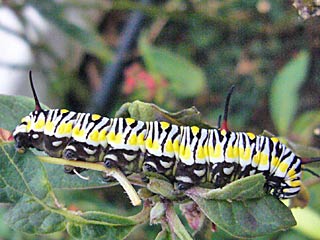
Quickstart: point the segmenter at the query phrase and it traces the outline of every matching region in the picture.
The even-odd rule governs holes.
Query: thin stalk
[[[141,205],[141,200],[137,193],[129,181],[123,174],[119,169],[113,168],[109,169],[105,168],[103,164],[99,163],[93,163],[80,161],[64,160],[66,159],[48,157],[46,156],[37,156],[40,161],[52,164],[65,165],[66,165],[88,169],[105,172],[107,176],[111,176],[116,179],[123,188],[127,194],[133,206],[136,206]]]

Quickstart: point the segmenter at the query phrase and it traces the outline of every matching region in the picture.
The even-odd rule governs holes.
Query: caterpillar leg
[[[181,191],[184,191],[194,186],[194,185],[195,184],[182,181],[185,179],[181,179],[181,181],[177,181],[176,186],[177,189]]]
[[[193,186],[206,181],[207,169],[207,165],[205,164],[198,164],[196,163],[190,166],[185,164],[181,161],[179,161],[177,165],[177,168],[175,173],[175,177],[176,185],[178,190],[184,190],[188,189]]]
[[[120,149],[113,149],[109,147],[106,151],[105,155],[103,159],[104,165],[108,168],[118,168],[125,174],[130,174],[134,172],[138,172],[140,171],[140,167],[139,166],[141,161],[143,157],[143,154],[139,151],[128,150]]]
[[[285,179],[274,176],[268,176],[266,177],[267,181],[265,187],[266,191],[270,193],[278,198],[291,198],[298,194],[300,190],[301,182],[300,177],[296,177],[295,179]]]
[[[173,168],[175,161],[175,159],[173,158],[163,156],[159,157],[151,154],[150,153],[146,153],[145,156],[145,158],[142,169],[143,169],[143,172],[155,172],[162,175],[168,176],[172,176]]]
[[[217,162],[219,163],[210,164],[210,174],[209,181],[213,183],[215,188],[221,188],[232,181],[239,178],[238,174],[239,168],[238,169],[238,164],[234,163],[226,162]]]
[[[72,140],[71,140],[65,148],[62,153],[62,157],[65,159],[70,160],[78,160],[91,162],[95,162],[99,161],[102,157],[102,151],[103,153],[101,146],[93,146],[86,143],[79,142]],[[84,171],[85,169],[77,167],[67,166],[65,166],[64,169],[65,173],[70,174],[76,174]]]
[[[301,160],[290,151],[286,156],[279,160],[281,161],[279,165],[271,171],[264,172],[266,179],[266,190],[276,197],[281,198],[291,198],[298,194],[300,190],[301,186]]]
[[[43,140],[44,142],[44,151],[49,155],[53,157],[62,157],[63,150],[64,150],[67,145],[69,141],[69,138],[67,137],[58,138],[54,136],[45,135]]]
[[[53,157],[62,157],[65,159],[71,160],[75,160],[82,159],[77,152],[78,150],[79,149],[68,148],[67,150],[67,146],[70,144],[69,137],[58,138],[54,136],[51,136],[47,135],[49,136],[44,136],[44,149],[46,153]],[[73,174],[78,174],[86,170],[82,168],[65,165],[64,167],[64,171],[65,173],[75,175]],[[75,142],[72,143],[75,144]],[[80,146],[77,147],[80,148]]]
[[[266,183],[264,187],[265,187],[266,192],[270,193],[278,198],[283,198],[283,196],[284,192],[283,192],[286,185],[283,180],[284,179],[274,176],[266,176]]]
[[[86,169],[78,167],[68,166],[70,165],[65,165],[64,167],[64,171],[65,173],[73,175],[77,173],[75,172],[80,173],[86,170]]]
[[[90,145],[84,142],[79,142],[72,140],[71,140],[66,147],[63,152],[63,158],[70,160],[79,160],[91,162],[97,162],[101,160],[102,156],[102,147],[100,146],[96,146]]]

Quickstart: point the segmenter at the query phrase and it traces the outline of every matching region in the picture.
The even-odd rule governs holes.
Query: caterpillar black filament
[[[234,180],[262,172],[266,179],[266,187],[267,191],[279,198],[290,198],[294,196],[300,191],[301,181],[301,159],[275,137],[270,138],[263,136],[258,136],[251,133],[229,131],[227,127],[227,120],[228,104],[232,92],[228,95],[222,127],[218,129],[204,129],[193,126],[179,126],[165,122],[144,122],[130,118],[108,118],[95,114],[74,112],[63,109],[57,109],[43,110],[40,105],[33,84],[30,72],[30,82],[36,105],[35,110],[21,120],[20,124],[16,127],[13,133],[16,144],[16,149],[21,152],[30,147],[45,151],[50,156],[68,159],[95,162],[103,161],[106,167],[117,167],[127,174],[153,171],[165,176],[175,183],[178,189],[182,190],[204,182],[210,182],[216,187],[222,187]],[[82,170],[65,166],[65,171],[72,173]]]

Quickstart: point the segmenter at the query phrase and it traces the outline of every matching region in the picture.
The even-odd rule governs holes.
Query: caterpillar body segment
[[[137,173],[156,172],[165,176],[176,185],[178,189],[183,190],[202,183],[210,183],[216,188],[224,186],[232,181],[259,173],[263,174],[266,179],[265,187],[267,191],[279,198],[289,198],[294,196],[299,192],[301,184],[301,159],[276,138],[255,135],[251,133],[229,131],[227,124],[227,115],[230,98],[233,88],[229,92],[226,103],[223,120],[220,129],[206,129],[195,126],[180,126],[164,122],[145,122],[128,118],[108,118],[95,114],[74,112],[63,109],[57,109],[43,110],[40,105],[34,89],[30,74],[30,81],[35,100],[35,110],[21,120],[20,124],[16,127],[13,133],[17,151],[22,152],[27,148],[33,147],[46,152],[49,156],[60,157],[71,160],[79,160],[93,162],[104,162],[106,167],[116,167],[120,169],[126,174]],[[83,169],[65,166],[65,172],[78,174]]]

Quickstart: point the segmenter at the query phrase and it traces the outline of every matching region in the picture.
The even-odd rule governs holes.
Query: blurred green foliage
[[[298,93],[301,86],[306,78],[308,67],[309,60],[309,56],[307,52],[303,51],[294,59],[287,63],[285,67],[279,71],[273,82],[271,92],[270,101],[271,113],[273,120],[280,135],[284,135],[288,134],[290,130],[289,127],[296,113],[298,107],[299,97]]]
[[[48,0],[38,1],[29,0],[21,2],[8,2],[2,3],[13,9],[23,22],[27,21],[22,13],[25,6],[32,5],[41,15],[58,29],[71,47],[70,52],[80,46],[82,58],[79,62],[79,55],[69,54],[64,58],[60,57],[46,41],[35,43],[26,35],[20,34],[28,42],[36,55],[42,54],[53,63],[49,66],[37,57],[32,68],[42,72],[46,78],[50,87],[50,93],[60,101],[58,107],[70,107],[74,110],[85,110],[86,106],[95,90],[94,86],[101,79],[103,65],[110,62],[115,54],[116,44],[109,39],[118,39],[123,22],[132,10],[140,9],[148,16],[143,37],[139,36],[139,46],[135,54],[143,60],[139,73],[147,73],[149,77],[141,80],[141,74],[134,75],[135,84],[132,91],[126,92],[122,90],[122,94],[112,111],[116,111],[122,103],[138,99],[152,101],[168,110],[175,111],[195,105],[211,125],[215,125],[222,110],[226,94],[231,85],[236,84],[236,90],[232,99],[230,114],[230,125],[233,130],[252,131],[258,133],[265,129],[300,143],[318,146],[319,141],[313,137],[313,128],[320,125],[319,110],[320,78],[318,69],[320,56],[319,37],[317,33],[320,26],[319,17],[303,21],[290,1],[266,0],[191,1],[179,0],[159,1],[147,7],[138,2],[125,0],[111,1],[106,4],[101,1],[76,1],[68,0],[58,3]],[[301,239],[315,238],[303,225],[310,211],[318,218],[320,213],[318,201],[320,194],[320,186],[310,184],[310,204],[305,214],[301,212],[296,230],[291,230],[266,237],[265,239],[290,239],[297,236]],[[84,201],[90,209],[100,208],[102,202],[108,202],[102,208],[112,208],[114,204],[122,198],[115,199],[120,189],[115,189],[112,200],[108,194],[102,194],[92,190],[87,190],[83,193],[101,201],[85,199],[76,192],[61,193],[68,203],[81,207]],[[78,26],[69,20],[66,12],[71,9],[79,11],[91,25],[90,30]],[[135,231],[134,239],[154,238],[159,229],[153,232],[153,227]],[[3,227],[0,231],[0,237],[4,239],[15,239],[30,238]],[[230,239],[232,238],[218,230],[212,237]],[[89,10],[102,17],[97,21],[90,20]],[[127,212],[128,204],[118,205],[117,211]],[[320,224],[316,222],[308,222],[307,227],[315,228]],[[57,234],[51,239],[61,239],[67,237]],[[98,30],[97,25],[104,25],[104,31]],[[89,60],[84,54],[90,55],[95,61]],[[124,80],[123,85],[129,84],[128,77]],[[88,69],[93,65],[97,72]],[[128,61],[135,61],[135,58],[129,57]],[[308,181],[310,177],[304,176]]]

